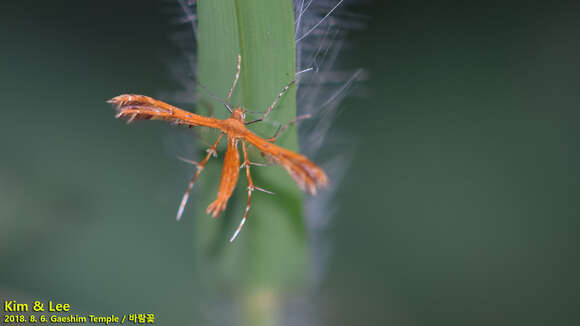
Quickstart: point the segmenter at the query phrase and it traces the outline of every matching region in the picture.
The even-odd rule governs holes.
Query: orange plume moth
[[[284,87],[261,118],[246,122],[245,117],[246,110],[242,107],[232,108],[228,102],[232,95],[240,74],[241,57],[238,56],[237,72],[232,86],[224,102],[227,109],[232,113],[228,119],[217,119],[196,114],[183,110],[161,101],[142,95],[125,94],[112,98],[108,102],[116,105],[117,113],[116,118],[126,118],[128,123],[137,120],[163,120],[172,122],[179,125],[209,127],[221,131],[220,135],[212,146],[207,150],[207,154],[201,162],[186,161],[197,166],[197,171],[190,181],[179,206],[177,220],[181,218],[191,190],[195,182],[212,155],[216,157],[216,149],[221,139],[226,135],[227,146],[216,200],[207,207],[206,213],[216,217],[225,209],[239,178],[239,169],[245,168],[248,187],[248,195],[246,208],[240,224],[231,238],[230,243],[236,238],[246,221],[251,205],[251,198],[253,190],[267,191],[254,185],[251,175],[250,166],[256,164],[249,161],[247,151],[248,144],[252,145],[273,162],[282,166],[295,181],[300,189],[314,195],[317,189],[328,185],[328,179],[324,171],[305,156],[274,144],[277,137],[292,123],[304,118],[308,119],[309,115],[300,116],[279,129],[275,136],[268,138],[262,138],[246,128],[246,125],[264,120],[270,113],[278,101],[294,82],[294,80]],[[240,155],[238,149],[240,142],[242,147],[243,161],[240,167]]]

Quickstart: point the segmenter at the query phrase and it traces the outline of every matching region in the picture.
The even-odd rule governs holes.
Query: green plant
[[[231,294],[235,297],[246,325],[276,325],[278,307],[283,289],[285,294],[302,286],[307,259],[307,240],[302,211],[302,194],[296,185],[283,169],[276,167],[253,167],[252,172],[256,185],[275,192],[274,196],[258,192],[254,193],[252,208],[245,227],[237,240],[232,244],[226,242],[242,216],[245,205],[245,182],[241,181],[222,221],[215,221],[200,213],[206,204],[214,199],[219,181],[219,168],[214,164],[211,172],[204,175],[202,184],[197,187],[196,195],[200,215],[196,220],[197,237],[195,246],[200,254],[199,259],[203,271],[202,278],[208,292]],[[231,86],[235,74],[237,54],[241,54],[242,62],[240,79],[231,103],[235,106],[242,106],[252,111],[264,111],[287,83],[295,77],[295,56],[293,4],[291,0],[276,1],[262,0],[214,0],[198,2],[198,80],[214,93],[224,97]],[[279,124],[296,118],[296,92],[293,86],[281,99],[267,122],[259,123],[251,127],[258,135],[271,136]],[[294,128],[289,128],[277,142],[281,146],[298,151],[297,135]],[[229,114],[220,103],[202,92],[205,100],[214,104],[216,117],[226,118]]]

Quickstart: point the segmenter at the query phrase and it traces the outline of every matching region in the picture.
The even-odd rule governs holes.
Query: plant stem
[[[302,195],[297,186],[284,170],[278,167],[252,167],[252,175],[257,186],[273,191],[276,195],[254,192],[248,220],[238,239],[233,244],[227,242],[242,216],[246,201],[245,181],[240,180],[222,221],[213,220],[201,213],[197,220],[198,247],[201,252],[201,258],[214,255],[210,262],[204,265],[206,277],[215,285],[209,286],[210,292],[228,289],[238,299],[243,322],[248,325],[277,325],[278,311],[282,301],[281,293],[287,294],[289,289],[299,289],[303,283],[307,259],[307,246],[306,229],[302,213]],[[293,6],[291,0],[213,0],[198,2],[199,33],[198,56],[199,81],[218,96],[225,97],[232,83],[235,74],[238,54],[242,55],[242,62],[240,79],[231,101],[233,106],[242,106],[251,111],[264,112],[280,92],[295,76],[295,51]],[[294,85],[280,100],[266,122],[252,125],[253,132],[265,137],[271,137],[279,124],[290,121],[296,117],[296,97]],[[197,191],[200,207],[199,211],[215,198],[220,168],[214,163],[208,170],[216,170],[208,174],[204,169],[205,181],[197,189],[204,188],[203,193]],[[279,145],[292,150],[298,151],[297,134],[295,128],[290,128],[276,141]],[[224,118],[229,115],[221,103],[204,94],[207,101],[214,104],[217,117]],[[254,159],[261,156],[254,150]]]

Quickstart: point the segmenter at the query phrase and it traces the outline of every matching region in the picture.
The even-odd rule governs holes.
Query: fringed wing
[[[202,116],[183,110],[161,101],[142,95],[125,94],[112,98],[108,102],[116,105],[117,113],[116,118],[127,118],[128,123],[137,120],[163,120],[172,122],[176,124],[181,124],[191,126],[202,126],[214,128],[218,128],[218,124],[216,119]]]
[[[248,130],[243,137],[251,144],[257,148],[274,162],[284,167],[289,174],[295,181],[302,191],[306,191],[313,195],[316,194],[318,188],[326,187],[328,184],[328,178],[323,170],[304,156],[300,154],[283,148],[267,141]]]

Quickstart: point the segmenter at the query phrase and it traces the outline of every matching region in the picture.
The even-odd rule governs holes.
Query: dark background
[[[576,2],[436,2],[379,1],[351,6],[351,10],[368,16],[367,28],[350,33],[351,50],[344,58],[348,66],[366,68],[369,78],[362,86],[364,96],[345,100],[334,128],[357,144],[354,160],[336,197],[337,213],[326,231],[333,248],[324,279],[313,290],[313,319],[324,325],[379,324],[406,325],[570,325],[579,323],[578,205],[580,46],[580,8]],[[15,298],[21,302],[50,299],[70,304],[77,313],[154,312],[162,325],[191,323],[194,311],[220,308],[196,294],[197,270],[191,258],[192,220],[175,223],[172,217],[188,170],[174,159],[173,138],[162,123],[127,126],[115,120],[106,99],[126,91],[155,95],[180,88],[166,62],[179,59],[178,48],[170,39],[175,27],[169,21],[165,5],[148,1],[50,2],[1,4],[0,100],[0,299]]]

